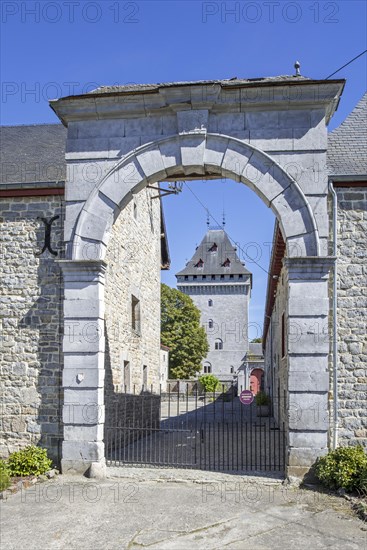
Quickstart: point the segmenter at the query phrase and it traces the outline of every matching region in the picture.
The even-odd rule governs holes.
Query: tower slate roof
[[[246,269],[239,258],[236,249],[231,243],[226,233],[223,229],[209,229],[205,235],[190,261],[187,263],[185,268],[177,273],[176,276],[195,275],[211,275],[232,274],[237,275],[242,274],[251,276],[251,272]]]
[[[329,174],[332,176],[367,176],[367,91],[354,109],[348,116],[341,125],[330,133],[328,137],[328,144],[327,159]]]
[[[34,125],[0,126],[1,153],[0,160],[0,183],[2,187],[13,184],[31,184],[64,182],[66,178],[65,148],[67,129],[61,124],[38,124]]]

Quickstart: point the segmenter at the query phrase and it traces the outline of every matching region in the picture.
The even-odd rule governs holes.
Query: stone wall
[[[282,316],[284,313],[284,326],[287,327],[287,290],[285,282],[285,270],[283,268],[280,274],[277,287],[277,293],[272,313],[266,341],[266,346],[264,355],[265,371],[265,380],[264,382],[265,392],[270,394],[271,398],[274,417],[278,422],[286,422],[287,416],[286,402],[288,393],[288,377],[287,346],[285,349],[285,355],[282,354]],[[285,343],[288,342],[285,335]]]
[[[105,324],[106,346],[105,366],[106,370],[105,389],[106,421],[107,427],[115,423],[115,405],[121,401],[121,395],[125,392],[138,395],[148,390],[158,391],[160,374],[160,269],[160,200],[150,198],[157,195],[156,191],[144,189],[128,204],[114,224],[106,256],[107,267],[105,293]],[[132,298],[139,300],[136,327],[133,326]],[[124,411],[124,407],[119,407],[119,412]]]
[[[63,196],[42,196],[38,197],[18,197],[1,199],[0,237],[2,249],[0,266],[1,290],[1,326],[2,344],[0,354],[1,375],[2,429],[1,457],[26,445],[39,443],[48,448],[51,457],[58,460],[61,437],[60,413],[62,403],[61,382],[62,356],[60,326],[62,315],[62,292],[60,268],[55,260],[63,257],[62,233],[63,227]],[[47,250],[40,255],[45,239],[45,225],[37,217],[51,218],[56,215],[61,217],[52,223],[51,238],[52,249],[58,252],[57,258]]]
[[[338,299],[337,305],[338,323],[338,365],[339,373],[338,377],[339,393],[339,444],[361,443],[367,447],[367,288],[367,187],[354,188],[337,188],[338,206],[338,281],[337,285]]]

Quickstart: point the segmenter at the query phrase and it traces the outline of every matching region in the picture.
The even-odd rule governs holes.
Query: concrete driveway
[[[344,499],[311,491],[284,487],[278,479],[235,476],[204,472],[118,468],[109,470],[109,479],[98,481],[73,477],[59,476],[54,480],[37,484],[10,497],[1,503],[1,546],[2,550],[17,549],[120,549],[211,549],[272,550],[345,549],[367,550],[367,525],[353,515],[348,504]]]

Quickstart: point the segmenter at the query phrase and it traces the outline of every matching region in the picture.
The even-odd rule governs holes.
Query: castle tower
[[[245,361],[245,356],[249,348],[248,339],[248,312],[252,281],[252,275],[244,266],[238,257],[236,249],[231,243],[227,235],[223,229],[209,229],[186,267],[176,274],[177,282],[177,288],[182,292],[190,296],[195,304],[201,312],[201,321],[206,330],[209,344],[209,352],[203,362],[202,373],[211,373],[215,375],[223,382],[232,381]]]

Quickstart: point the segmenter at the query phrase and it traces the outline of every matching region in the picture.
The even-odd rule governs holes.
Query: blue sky
[[[292,74],[294,61],[299,59],[303,75],[318,79],[326,77],[366,48],[366,1],[249,1],[245,2],[157,1],[131,1],[106,0],[101,2],[85,1],[1,1],[1,71],[2,75],[1,124],[21,124],[58,122],[48,105],[48,99],[87,91],[99,85],[160,82],[239,77],[245,78]],[[252,323],[262,324],[268,262],[274,219],[273,215],[255,195],[242,185],[230,181],[190,182],[189,187],[220,221],[224,205],[228,232],[256,262],[243,258],[254,275],[253,299],[250,314]],[[175,284],[174,272],[182,268],[206,230],[206,212],[186,186],[180,196],[169,196],[164,202],[173,269],[163,275],[163,280],[171,285]],[[347,84],[338,110],[330,125],[330,130],[341,123],[366,90],[366,55],[336,74],[334,78],[347,78]],[[250,335],[256,336],[255,324]]]

